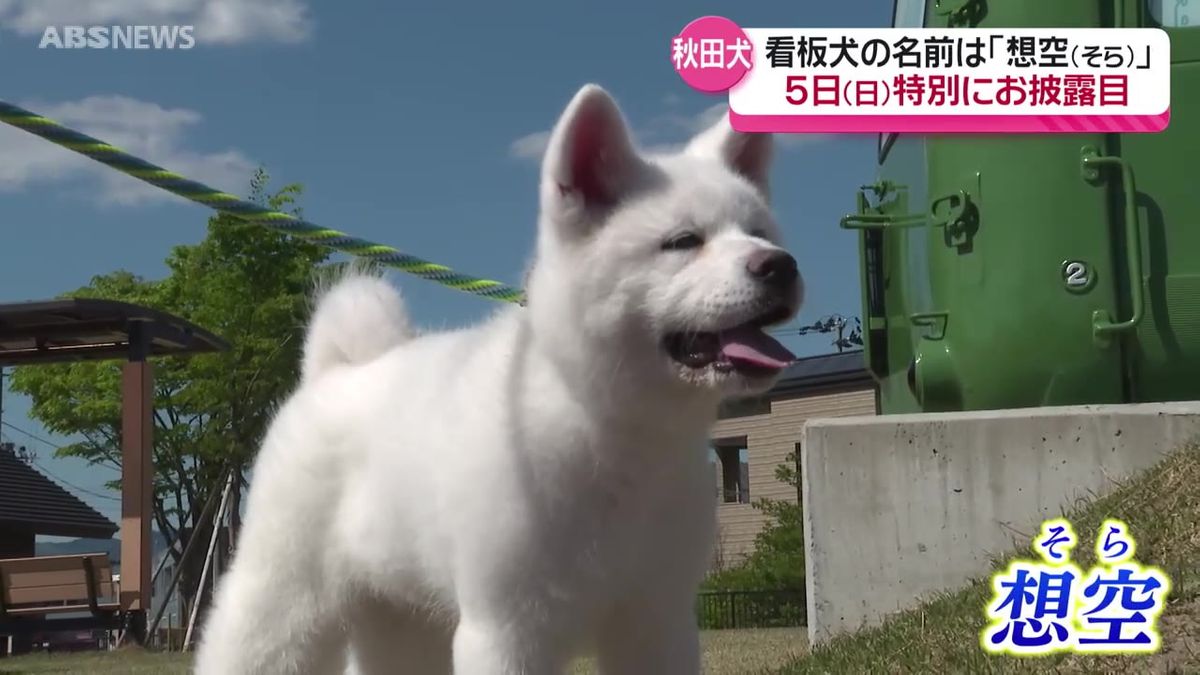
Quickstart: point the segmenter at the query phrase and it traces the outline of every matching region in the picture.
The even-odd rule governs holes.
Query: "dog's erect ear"
[[[642,161],[635,150],[627,124],[615,102],[607,92],[598,86],[589,84],[583,87],[574,97],[562,115],[551,135],[543,162],[542,173],[543,206],[581,215],[588,210],[610,206],[618,202],[625,191],[629,189],[641,168]]]
[[[746,178],[757,187],[764,195],[768,194],[769,183],[768,178],[773,152],[772,134],[762,133],[743,133],[733,129],[726,113],[717,123],[694,138],[688,145],[685,152],[694,156],[715,158],[727,165],[730,169]]]

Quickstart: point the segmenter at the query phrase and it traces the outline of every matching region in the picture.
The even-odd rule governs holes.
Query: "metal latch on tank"
[[[973,202],[970,194],[965,189],[957,192],[936,198],[931,202],[930,226],[943,227],[945,231],[945,242],[947,246],[960,248],[969,245],[978,228],[979,219],[977,206]]]
[[[923,226],[928,223],[924,214],[911,214],[903,213],[907,206],[907,187],[888,181],[881,181],[872,184],[860,186],[856,196],[857,212],[843,217],[839,225],[844,229],[873,230]],[[874,203],[868,198],[868,194],[873,196]]]
[[[1080,153],[1081,173],[1084,180],[1093,185],[1100,185],[1105,181],[1101,169],[1107,167],[1118,169],[1122,199],[1124,203],[1124,248],[1126,256],[1126,271],[1128,275],[1128,291],[1130,295],[1130,317],[1123,321],[1117,321],[1104,309],[1093,312],[1093,338],[1100,346],[1108,346],[1117,335],[1136,329],[1144,317],[1143,277],[1142,273],[1141,238],[1137,206],[1137,193],[1132,165],[1126,160],[1118,156],[1105,156],[1094,146],[1084,146]]]
[[[910,315],[909,320],[912,325],[922,331],[922,338],[935,341],[944,339],[948,323],[949,313],[944,311],[917,313]]]
[[[925,214],[907,212],[907,187],[886,181],[882,181],[874,184],[861,186],[857,195],[857,213],[843,217],[840,222],[842,229],[867,230],[889,230],[927,226],[945,228],[945,245],[962,249],[969,245],[979,226],[979,210],[969,191],[963,190],[934,198],[930,204],[929,212]],[[874,197],[874,205],[868,197],[868,193]]]

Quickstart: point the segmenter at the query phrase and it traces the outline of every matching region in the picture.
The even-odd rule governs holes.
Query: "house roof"
[[[770,413],[771,401],[787,397],[806,396],[833,390],[860,389],[874,389],[876,384],[865,363],[864,354],[861,350],[802,358],[788,367],[771,390],[765,394],[746,399],[725,401],[721,407],[720,418],[727,418]]]
[[[19,460],[11,450],[0,447],[0,528],[45,535],[73,537],[110,538],[118,529],[117,525],[32,467]]]
[[[86,298],[73,298],[0,304],[0,365],[17,365],[30,363],[100,359],[125,359],[131,356],[131,344],[140,337],[145,339],[145,356],[177,355],[224,350],[228,346],[221,338],[179,317],[147,307],[117,301]]]
[[[785,394],[805,392],[818,389],[834,387],[873,386],[874,381],[866,366],[863,350],[856,350],[839,353],[803,358],[792,364],[782,375],[776,385],[767,395],[773,398]]]

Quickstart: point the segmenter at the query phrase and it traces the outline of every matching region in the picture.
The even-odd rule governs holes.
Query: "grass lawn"
[[[1156,655],[1092,657],[1069,655],[1020,659],[990,656],[980,648],[979,635],[984,626],[984,607],[993,598],[985,580],[958,592],[943,595],[920,607],[897,615],[882,626],[831,641],[779,671],[780,675],[839,673],[1122,673],[1200,673],[1200,448],[1192,447],[1174,454],[1158,466],[1118,488],[1104,498],[1082,505],[1067,515],[1081,541],[1072,552],[1076,563],[1086,570],[1092,564],[1094,536],[1105,517],[1119,518],[1128,524],[1137,543],[1137,561],[1160,566],[1171,578],[1173,588],[1158,626],[1162,636],[1162,651]],[[1019,557],[1033,556],[1027,549]]]
[[[747,675],[782,666],[805,651],[806,635],[804,629],[708,631],[702,634],[705,675]],[[39,675],[43,674],[74,675],[183,675],[189,672],[190,659],[178,654],[163,654],[127,650],[117,653],[101,653],[27,656],[13,659],[0,659],[0,675]],[[574,665],[570,675],[587,675],[596,671],[590,661],[581,661]]]
[[[778,668],[806,652],[807,636],[804,628],[785,628],[781,629],[766,629],[703,631],[701,637],[703,652],[703,675],[751,675]],[[571,675],[591,675],[597,672],[591,660],[581,660],[569,671]]]
[[[158,653],[130,649],[117,652],[97,652],[74,654],[34,655],[0,660],[0,675],[39,675],[44,674],[67,675],[182,675],[189,673],[190,660],[179,654]]]
[[[1032,660],[988,656],[979,645],[985,606],[992,596],[985,580],[960,591],[944,594],[913,610],[896,615],[883,626],[832,641],[810,655],[806,654],[804,629],[713,631],[702,633],[705,675],[746,675],[768,671],[782,675],[860,673],[1069,673],[1076,674],[1200,673],[1200,447],[1180,451],[1150,471],[1119,487],[1106,497],[1084,505],[1067,514],[1081,540],[1073,552],[1077,564],[1087,569],[1093,555],[1089,541],[1106,517],[1127,521],[1138,544],[1137,560],[1162,567],[1171,578],[1173,587],[1167,608],[1159,622],[1164,648],[1158,655],[1137,657],[1084,657],[1067,654]],[[0,660],[0,675],[72,674],[107,675],[182,675],[188,672],[188,659],[179,655],[143,653],[131,650],[120,653],[27,657]],[[590,661],[576,663],[570,675],[584,675],[595,672]]]

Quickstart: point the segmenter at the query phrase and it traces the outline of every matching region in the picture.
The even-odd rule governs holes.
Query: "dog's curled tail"
[[[302,379],[309,381],[338,366],[368,362],[414,336],[400,293],[382,277],[351,266],[343,275],[317,288],[315,307],[310,319],[303,352]]]

